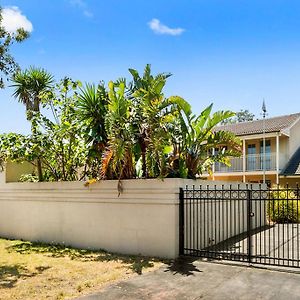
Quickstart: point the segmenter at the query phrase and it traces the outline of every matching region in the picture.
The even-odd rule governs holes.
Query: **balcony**
[[[227,166],[222,163],[215,163],[214,172],[217,173],[243,172],[243,157],[232,157],[231,159],[230,157],[231,165],[232,166]],[[246,155],[245,160],[246,165],[245,166],[245,171],[263,171],[264,167],[263,162],[263,155],[261,154],[252,154],[250,155]],[[265,159],[265,170],[268,171],[275,171],[276,169],[276,153],[271,153],[267,154],[266,152]]]

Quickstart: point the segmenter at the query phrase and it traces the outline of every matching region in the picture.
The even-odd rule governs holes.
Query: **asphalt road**
[[[79,298],[81,300],[170,300],[198,300],[202,299],[223,300],[233,299],[240,300],[249,299],[295,300],[300,300],[300,274],[281,272],[264,269],[253,268],[204,262],[197,260],[182,259],[170,265],[166,265],[156,271],[128,279],[109,286],[95,294]]]

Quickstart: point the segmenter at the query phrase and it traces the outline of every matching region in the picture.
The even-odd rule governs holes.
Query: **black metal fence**
[[[245,185],[241,189],[239,185],[235,188],[216,187],[188,187],[180,190],[180,218],[179,222],[180,230],[180,255],[203,257],[210,259],[231,260],[259,264],[295,267],[300,267],[300,188],[279,187],[271,189],[264,189],[260,186]]]

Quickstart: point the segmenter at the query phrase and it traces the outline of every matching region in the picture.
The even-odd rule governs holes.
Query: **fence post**
[[[251,223],[252,205],[252,194],[251,196],[252,191],[253,190],[249,189],[247,191],[247,231],[248,249],[248,263],[251,264],[252,258],[252,247],[251,230]]]
[[[183,188],[180,188],[179,197],[179,255],[183,255],[184,253],[184,193]]]

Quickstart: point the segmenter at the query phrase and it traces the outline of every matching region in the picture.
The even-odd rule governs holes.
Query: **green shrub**
[[[20,182],[38,182],[38,177],[36,175],[32,174],[22,174],[19,179]]]
[[[278,223],[300,223],[300,200],[296,196],[294,192],[289,190],[280,189],[278,190],[271,191],[270,195],[270,199],[271,199],[268,203],[267,210],[267,214],[270,221]]]

